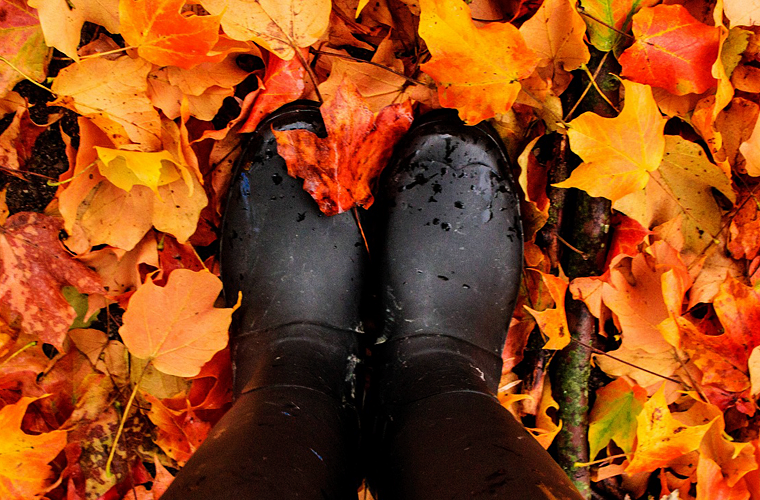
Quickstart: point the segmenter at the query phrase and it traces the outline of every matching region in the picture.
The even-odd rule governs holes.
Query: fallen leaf
[[[756,346],[752,351],[748,360],[748,368],[751,385],[751,395],[754,397],[760,394],[760,348]]]
[[[750,495],[746,485],[743,481],[739,485],[730,486],[722,473],[719,465],[709,458],[700,455],[697,468],[696,481],[696,500],[748,500]]]
[[[519,80],[529,77],[539,62],[539,58],[526,44],[518,29],[508,23],[490,23],[481,28],[477,28],[471,18],[469,7],[458,0],[422,0],[419,33],[426,43],[433,59],[421,66],[422,71],[430,75],[438,85],[439,101],[442,106],[457,109],[461,118],[468,124],[474,124],[509,110],[520,91]]]
[[[760,107],[753,102],[740,97],[735,97],[729,106],[719,114],[714,124],[716,129],[721,135],[723,139],[723,147],[729,164],[737,171],[746,173],[746,161],[739,149],[742,144],[749,140],[753,131],[747,124],[755,123],[760,111]]]
[[[559,95],[564,91],[572,78],[568,73],[588,63],[590,55],[584,40],[586,25],[574,5],[569,0],[547,0],[541,6],[534,16],[523,24],[519,30],[527,45],[540,57],[539,68],[547,68],[546,72],[542,74],[550,78],[555,82],[554,86],[555,94]]]
[[[752,26],[757,25],[760,20],[760,1],[756,0],[723,0],[725,16],[730,20],[730,27],[739,26]]]
[[[610,441],[614,441],[616,445],[622,449],[624,453],[631,454],[634,449],[634,441],[636,433],[636,418],[642,410],[647,398],[646,390],[637,385],[632,385],[623,378],[619,378],[597,391],[595,403],[591,412],[588,436],[590,451],[589,457],[593,460],[597,455]]]
[[[629,349],[640,349],[654,354],[671,350],[672,346],[666,341],[658,327],[661,322],[671,317],[665,302],[664,293],[666,289],[664,275],[671,270],[675,273],[675,280],[680,284],[678,292],[682,299],[692,282],[686,267],[680,259],[677,252],[664,242],[656,242],[643,253],[631,258],[623,258],[611,269],[609,281],[603,284],[602,294],[605,305],[613,312],[615,321],[621,331],[624,345]]]
[[[390,158],[394,146],[412,124],[412,110],[409,101],[388,106],[375,116],[363,101],[353,84],[345,81],[334,97],[322,105],[321,112],[327,133],[327,138],[319,138],[316,134],[304,130],[274,131],[278,146],[278,153],[286,160],[289,175],[305,179],[304,188],[318,203],[321,211],[327,215],[334,215],[348,210],[357,205],[368,208],[374,200],[371,189]]]
[[[590,43],[603,52],[607,52],[613,49],[628,30],[633,15],[640,9],[655,3],[655,0],[583,0],[579,3],[584,12],[588,13],[590,17],[583,17],[587,24]]]
[[[250,111],[240,130],[241,134],[255,131],[261,121],[278,108],[301,97],[305,88],[304,76],[306,72],[300,61],[296,58],[286,61],[272,54],[269,58],[263,83],[257,91],[253,101],[250,105]]]
[[[621,75],[640,83],[663,88],[676,95],[704,92],[717,84],[716,79],[712,76],[711,67],[718,57],[720,37],[719,28],[706,25],[698,21],[681,5],[659,5],[649,8],[643,8],[633,16],[633,31],[636,41],[620,55],[619,60],[622,67]]]
[[[96,271],[102,280],[104,288],[109,296],[116,298],[125,293],[136,290],[142,283],[140,269],[141,265],[155,268],[159,268],[156,238],[153,232],[149,231],[141,241],[130,251],[126,251],[112,247],[107,247],[79,256],[79,260]]]
[[[61,287],[67,285],[75,286],[81,293],[96,294],[105,293],[97,274],[73,258],[64,248],[58,237],[63,225],[61,220],[40,214],[21,212],[9,217],[0,235],[0,265],[2,269],[0,276],[0,307],[5,315],[18,319],[23,329],[29,333],[38,335],[41,340],[61,349],[67,331],[76,317],[76,313],[61,293]]]
[[[549,339],[543,347],[545,349],[562,349],[570,343],[570,331],[567,322],[565,310],[565,296],[568,285],[566,280],[552,275],[543,273],[537,270],[546,286],[546,287],[555,304],[555,308],[538,311],[525,306],[524,307],[535,319],[542,333]]]
[[[180,178],[178,162],[172,154],[167,151],[152,152],[128,151],[95,146],[98,157],[97,167],[101,174],[115,186],[126,191],[130,191],[134,185],[141,185],[150,188],[154,193],[158,193],[158,187],[171,183]]]
[[[119,0],[29,0],[29,6],[37,9],[39,16],[39,22],[43,31],[46,45],[57,49],[76,62],[80,60],[77,51],[80,40],[80,35],[83,25],[87,21],[103,26],[111,33],[120,33],[120,27],[118,11]]]
[[[157,398],[146,394],[146,398],[151,404],[151,409],[148,416],[158,429],[156,443],[167,455],[175,460],[182,466],[200,446],[207,436],[212,426],[209,422],[204,421],[196,416],[194,411],[190,410],[180,411],[169,409]]]
[[[623,343],[620,348],[607,352],[608,356],[600,354],[593,356],[600,369],[610,376],[615,377],[629,377],[639,385],[646,388],[662,382],[662,377],[670,377],[682,366],[673,350],[665,350],[655,353],[649,352],[643,349],[629,348]]]
[[[551,409],[553,414],[559,409],[559,405],[553,397],[551,391],[551,384],[548,376],[544,379],[543,390],[536,417],[536,427],[527,429],[544,449],[548,449],[556,436],[562,428],[562,421],[555,423],[549,413]]]
[[[252,40],[285,61],[294,58],[296,48],[310,46],[320,39],[327,30],[330,18],[331,0],[259,0],[252,2],[242,0],[201,0],[201,5],[210,13],[221,16],[221,24],[225,33],[233,39],[245,41]]]
[[[28,111],[25,106],[24,108],[17,110],[11,122],[8,126],[0,135],[0,164],[6,169],[6,173],[13,173],[8,170],[15,171],[24,170],[28,162],[32,157],[32,150],[38,136],[48,128],[45,126],[38,126],[30,119]]]
[[[641,472],[653,471],[661,467],[666,467],[674,460],[690,452],[698,449],[705,434],[719,416],[708,422],[700,425],[688,425],[679,420],[679,414],[673,414],[669,409],[663,392],[664,384],[644,405],[643,410],[637,418],[638,423],[637,432],[638,443],[633,458],[626,469],[626,473],[630,474]]]
[[[760,323],[760,291],[745,285],[733,277],[729,276],[722,285],[713,302],[715,312],[724,328],[726,333],[715,338],[722,348],[723,355],[729,358],[738,366],[745,370],[752,350],[760,344],[760,331],[754,326]]]
[[[166,287],[160,288],[149,280],[135,292],[123,317],[123,324],[119,331],[125,344],[132,355],[150,361],[159,370],[167,374],[188,377],[196,376],[203,365],[219,350],[227,345],[227,331],[235,308],[215,309],[213,305],[221,290],[221,281],[208,271],[194,272],[179,268],[170,274]]]
[[[0,0],[0,56],[15,66],[15,69],[6,63],[0,63],[0,98],[5,97],[17,83],[23,80],[25,75],[37,82],[41,82],[47,77],[47,65],[52,51],[44,43],[42,30],[35,10],[27,5],[24,0]]]
[[[682,214],[681,230],[684,240],[682,251],[697,255],[701,254],[718,236],[721,230],[723,213],[715,199],[713,190],[719,191],[731,202],[735,202],[735,195],[730,180],[719,167],[710,161],[701,146],[677,136],[665,136],[665,152],[658,170],[651,172],[644,189],[632,193],[614,202],[613,207],[639,222],[647,229],[674,219]]]
[[[393,39],[387,38],[381,42],[371,60],[375,65],[368,64],[362,61],[351,61],[336,57],[328,57],[332,62],[329,78],[319,85],[320,94],[326,99],[334,95],[343,81],[347,79],[354,83],[367,104],[373,112],[379,112],[382,108],[410,97],[406,89],[407,79],[403,76],[404,72],[403,62],[395,56]]]
[[[172,65],[188,69],[205,62],[219,62],[227,55],[223,52],[211,53],[219,38],[220,16],[185,15],[181,11],[186,0],[119,0],[119,15],[121,22],[121,34],[128,45],[135,47],[142,58],[160,66]]]
[[[57,430],[42,434],[32,435],[24,433],[21,428],[22,421],[29,405],[40,398],[23,397],[17,403],[4,406],[0,411],[0,426],[4,431],[4,438],[0,447],[0,497],[10,500],[27,500],[31,498],[40,498],[47,490],[46,486],[52,481],[52,468],[48,465],[66,446],[66,431]]]
[[[650,174],[660,166],[665,150],[664,128],[666,121],[661,115],[648,86],[624,80],[625,102],[622,112],[615,118],[605,118],[593,113],[587,112],[570,122],[568,132],[571,149],[583,159],[584,163],[575,169],[567,180],[553,185],[565,188],[573,187],[584,190],[591,196],[608,198],[614,202],[643,188],[649,180]]]
[[[51,88],[59,97],[54,104],[66,107],[93,121],[105,132],[114,145],[139,144],[141,149],[147,151],[156,151],[161,149],[159,115],[147,96],[147,76],[151,69],[151,64],[142,59],[133,59],[127,56],[123,56],[113,61],[102,58],[87,59],[78,64],[68,66],[60,71]]]
[[[250,74],[242,69],[235,63],[237,54],[228,56],[222,61],[218,63],[202,63],[190,69],[185,69],[174,66],[154,67],[148,76],[148,94],[153,104],[160,109],[169,119],[174,120],[181,115],[181,105],[183,98],[187,98],[190,115],[205,121],[211,121],[217,113],[224,100],[234,94],[234,86],[239,84]]]

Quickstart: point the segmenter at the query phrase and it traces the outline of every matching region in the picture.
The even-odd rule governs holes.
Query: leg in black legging
[[[278,156],[272,129],[305,128],[324,135],[319,109],[310,105],[297,105],[278,112],[261,124],[244,153],[230,189],[222,235],[221,262],[225,294],[230,305],[236,302],[239,290],[243,295],[243,303],[234,316],[231,330],[236,402],[181,471],[162,499],[169,500],[276,500],[289,499],[326,500],[356,500],[359,481],[358,453],[357,368],[359,361],[359,301],[362,283],[364,251],[359,230],[350,214],[325,218],[301,187],[301,182],[288,176],[283,158]]]

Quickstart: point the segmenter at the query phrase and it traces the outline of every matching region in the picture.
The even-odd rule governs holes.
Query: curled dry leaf
[[[327,215],[334,215],[350,209],[357,205],[368,208],[374,200],[371,189],[390,158],[394,145],[408,129],[412,122],[411,105],[408,101],[386,107],[376,117],[363,101],[355,86],[349,82],[344,82],[334,97],[322,105],[321,112],[327,132],[327,138],[321,138],[311,132],[303,130],[274,131],[278,146],[278,153],[286,160],[289,175],[305,179],[304,188],[318,203],[321,211]]]
[[[197,375],[203,365],[211,359],[215,353],[225,347],[228,341],[227,331],[234,308],[217,309],[213,307],[222,287],[220,280],[208,271],[195,272],[179,268],[171,273],[165,287],[159,287],[149,280],[135,292],[123,317],[123,324],[119,331],[125,344],[132,355],[150,361],[158,370],[171,375],[190,377]]]

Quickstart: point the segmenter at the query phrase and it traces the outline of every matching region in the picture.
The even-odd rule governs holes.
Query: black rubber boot
[[[500,404],[495,396],[501,373],[501,354],[519,286],[522,266],[522,237],[518,201],[508,170],[503,145],[495,132],[484,124],[468,128],[452,114],[440,111],[417,122],[397,150],[386,174],[377,217],[385,221],[376,254],[379,258],[380,295],[384,314],[383,334],[372,352],[376,361],[371,390],[376,415],[372,437],[374,464],[370,471],[370,482],[379,500],[473,499],[477,498],[532,499],[580,499],[560,467]]]
[[[322,136],[326,135],[318,107],[304,103],[285,107],[260,124],[243,153],[232,183],[222,231],[221,268],[227,304],[235,304],[239,290],[243,293],[243,303],[233,317],[232,338],[235,403],[179,474],[162,499],[230,499],[356,499],[359,481],[358,462],[359,425],[356,407],[359,313],[365,252],[357,225],[350,213],[327,218],[319,212],[317,205],[301,187],[302,181],[289,177],[284,160],[278,155],[272,130],[308,129]]]

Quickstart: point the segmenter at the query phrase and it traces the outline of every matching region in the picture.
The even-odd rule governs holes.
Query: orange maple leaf
[[[171,273],[165,287],[159,287],[149,280],[135,292],[123,317],[123,323],[119,332],[130,353],[138,358],[149,360],[155,368],[164,373],[184,377],[192,377],[199,373],[203,365],[211,359],[216,352],[224,348],[228,341],[227,331],[235,308],[213,308],[214,303],[222,288],[220,280],[208,271],[196,272],[185,269],[177,269]]]
[[[621,75],[641,83],[663,88],[676,95],[704,92],[718,83],[712,74],[711,69],[718,56],[720,32],[719,28],[706,25],[698,21],[681,5],[658,5],[651,8],[644,8],[633,16],[633,31],[636,38],[636,42],[620,56],[619,61],[622,67]]]
[[[375,116],[351,82],[345,81],[339,88],[334,97],[323,104],[321,110],[327,133],[327,138],[321,138],[311,132],[303,130],[274,131],[278,146],[278,152],[286,161],[289,175],[304,179],[304,188],[318,203],[321,211],[327,215],[334,215],[350,209],[357,205],[367,208],[374,202],[371,188],[390,158],[394,146],[412,124],[412,109],[409,101],[385,107]]]
[[[37,435],[26,434],[20,429],[28,405],[40,398],[24,397],[14,404],[7,405],[0,410],[0,427],[3,431],[3,439],[0,445],[0,497],[6,500],[26,500],[37,497],[46,491],[46,484],[50,478],[51,469],[48,464],[65,448],[67,439],[65,431],[59,430]]]
[[[474,124],[509,110],[517,97],[521,87],[518,81],[529,77],[538,64],[540,59],[526,44],[518,29],[508,23],[490,23],[478,29],[472,21],[469,7],[460,0],[421,0],[420,5],[421,11],[419,34],[425,41],[432,56],[431,60],[421,66],[422,71],[430,75],[438,85],[439,99],[442,106],[458,109],[460,117],[468,124]]]
[[[121,33],[127,43],[138,49],[138,54],[145,59],[160,66],[173,65],[188,69],[205,62],[219,62],[226,56],[225,52],[210,53],[219,39],[219,29],[221,16],[209,16],[183,15],[181,10],[186,0],[121,0],[119,6],[119,15],[121,23]]]
[[[25,331],[38,337],[43,341],[61,349],[66,333],[77,315],[61,293],[61,287],[68,285],[75,286],[82,294],[106,294],[97,274],[75,259],[65,250],[59,239],[59,234],[63,227],[63,220],[35,213],[22,212],[11,216],[0,232],[0,314],[18,320]]]

